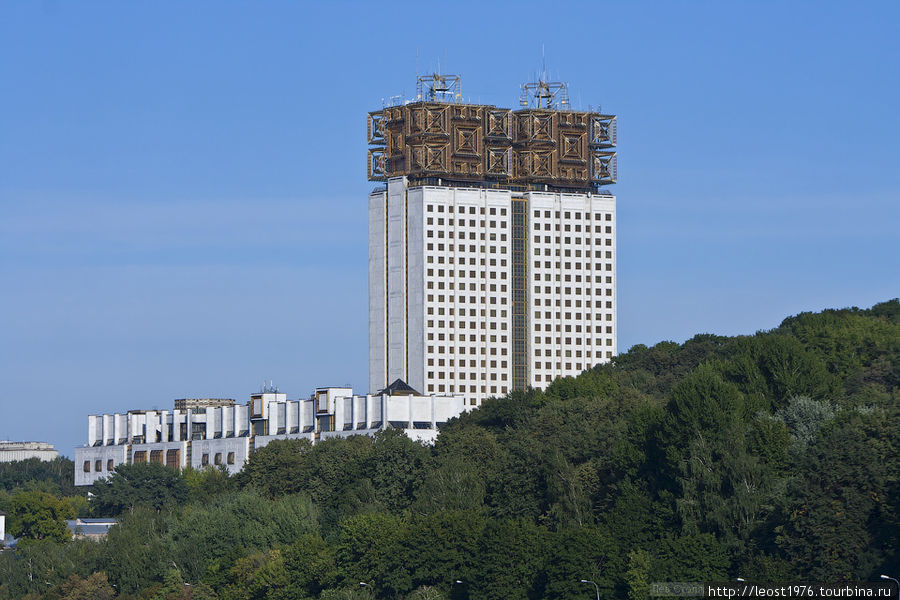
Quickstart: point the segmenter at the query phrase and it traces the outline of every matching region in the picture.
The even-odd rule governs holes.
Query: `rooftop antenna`
[[[545,55],[545,50],[543,42],[542,44],[542,63],[541,80],[544,80],[546,76]]]
[[[430,75],[426,75],[417,77],[417,100],[427,99],[428,101],[439,102],[460,102],[462,99],[460,79],[459,75],[448,75],[442,74],[438,71]]]

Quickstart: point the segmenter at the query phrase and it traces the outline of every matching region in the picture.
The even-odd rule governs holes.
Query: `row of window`
[[[609,241],[613,238],[587,238],[564,236],[548,236],[533,235],[533,241],[536,246],[543,244],[561,244],[578,245],[582,244],[589,245],[601,245],[601,242]]]
[[[533,299],[534,306],[542,306],[542,302],[544,306],[551,306],[555,304],[556,308],[561,306],[561,300],[558,298],[555,299],[549,298],[542,300],[539,296]],[[572,307],[573,305],[571,299],[567,299],[563,302],[565,307]],[[582,306],[582,302],[579,298],[574,301],[574,307],[579,308]],[[591,308],[591,300],[589,299],[584,301],[584,308]],[[606,301],[605,304],[606,308],[612,309],[612,301]],[[599,300],[596,303],[596,308],[602,308],[603,303]],[[607,315],[607,320],[611,320],[610,315]]]
[[[577,249],[574,250],[567,248],[561,251],[559,248],[544,247],[542,252],[542,248],[535,247],[533,252],[534,256],[558,256],[573,257],[577,258],[582,257],[582,249]],[[605,239],[605,246],[612,246],[612,239]],[[590,250],[584,250],[584,258],[590,257]],[[598,258],[601,258],[601,250],[597,250],[594,255]]]
[[[572,346],[574,338],[574,345],[583,345],[581,344],[591,345],[592,338],[573,337],[558,337],[554,338],[550,337],[544,337],[534,336],[534,342],[535,346],[540,345],[542,339],[544,344],[555,344],[560,345],[564,343],[567,346]],[[606,338],[604,343],[604,338],[596,338],[594,346],[602,346],[600,345],[612,346],[612,338]],[[562,341],[564,338],[565,342]]]
[[[556,261],[555,264],[550,261],[545,261],[542,266],[548,269],[554,267],[559,270],[563,265],[566,270],[573,269],[573,263]],[[612,263],[595,263],[594,266],[595,270],[612,270]],[[580,270],[582,267],[582,262],[574,262],[574,270]],[[612,259],[612,251],[605,251],[605,259]],[[534,267],[537,269],[541,268],[541,261],[539,260],[534,261]],[[591,269],[591,262],[584,262],[584,269],[589,270]]]
[[[478,271],[466,271],[461,269],[458,271],[451,269],[445,271],[444,269],[436,269],[428,268],[427,275],[431,277],[435,277],[435,271],[437,277],[458,278],[466,278],[466,277],[478,279],[497,279],[499,274],[500,279],[507,279],[507,271],[481,271],[480,276]]]
[[[506,369],[508,364],[505,360],[501,361],[491,360],[492,361],[481,360],[480,363],[480,368],[486,368],[489,366],[492,368],[497,368],[498,363],[501,369]],[[446,366],[455,367],[455,359],[449,359],[439,358],[436,365],[442,367]],[[468,362],[468,366],[475,369],[480,362],[471,358]],[[466,359],[460,359],[459,364],[460,368],[466,368]],[[429,358],[427,362],[428,366],[435,366],[435,358]]]
[[[444,238],[466,240],[465,232],[460,232],[458,237],[454,235],[455,233],[453,230],[447,231],[439,229],[436,237],[433,230],[427,230],[427,238]],[[474,240],[479,239],[483,241],[487,239],[494,241],[507,241],[507,235],[504,233],[499,234],[493,233],[488,234],[480,233],[480,238],[477,238],[475,232],[469,232],[468,240]]]
[[[476,214],[476,208],[480,208],[478,214],[486,215],[486,211],[485,207],[465,206],[458,206],[456,212],[459,214],[465,214],[468,208],[468,214]],[[504,216],[508,213],[506,208],[490,207],[487,214]],[[426,204],[426,212],[434,212],[436,207],[437,212],[445,212],[445,205],[441,204],[436,205],[432,204]],[[450,213],[454,213],[454,205],[446,205],[446,212]]]
[[[488,349],[485,347],[478,348],[468,345],[458,347],[458,349],[454,346],[427,346],[429,354],[454,354],[456,350],[459,350],[458,354],[489,354],[494,356],[498,355],[498,350],[496,347]],[[506,356],[508,352],[506,347],[501,347],[499,353],[502,356]],[[464,341],[461,335],[460,342]],[[437,352],[434,351],[437,347]]]
[[[541,323],[534,323],[534,330],[537,332],[541,331],[543,326],[543,331],[554,331],[559,332],[564,331],[568,333],[573,331],[574,327],[574,332],[578,333],[582,332],[582,325],[578,324],[575,325],[567,324],[563,326],[559,324],[555,324],[555,330],[553,325],[549,324],[542,325]],[[592,329],[590,325],[586,325],[584,329],[585,333],[591,333]],[[606,333],[612,334],[612,326],[606,326]],[[601,333],[602,328],[598,326],[597,329],[597,333]]]
[[[437,320],[437,328],[446,328],[453,329],[457,327],[460,329],[466,329],[467,327],[470,329],[489,329],[496,330],[498,322],[493,320],[488,326],[488,322],[484,321],[475,322],[459,321],[447,321]],[[427,327],[431,328],[435,327],[435,320],[427,320]],[[507,330],[507,322],[502,321],[499,322],[501,330]]]
[[[441,379],[459,379],[463,380],[467,379],[466,372],[458,372],[452,371],[446,372],[441,371],[437,372],[428,372],[428,380]],[[468,379],[479,380],[484,378],[484,375],[489,375],[489,380],[496,381],[498,378],[498,372],[492,372],[488,374],[476,373],[469,373]],[[505,374],[501,374],[500,380],[502,379]]]
[[[545,273],[543,279],[545,281],[550,281],[554,279],[558,282],[563,281],[568,282],[572,282],[572,275],[566,274],[563,278],[557,273],[554,278],[551,273]],[[612,276],[607,276],[605,278],[599,274],[594,277],[594,283],[605,283],[609,284],[613,283]],[[574,283],[582,283],[582,275],[574,275]],[[535,281],[541,281],[541,276],[539,273],[535,273],[534,278]],[[589,277],[585,275],[583,283],[591,283]]]
[[[426,284],[426,289],[455,289],[464,290],[468,289],[472,291],[478,290],[495,292],[498,291],[498,284],[487,284],[483,283],[479,284],[474,282],[468,283],[464,282],[446,281],[441,280],[436,282],[429,280]],[[507,292],[507,285],[502,283],[499,287],[499,292]],[[456,286],[458,282],[458,289]]]
[[[487,259],[483,258],[477,259],[473,256],[468,259],[468,265],[476,265],[476,260],[480,260],[480,265],[485,267]],[[437,256],[437,263],[442,265],[445,261],[445,256],[442,254]],[[430,254],[426,254],[426,262],[433,263],[435,257]],[[459,258],[458,264],[463,265],[467,264],[467,258],[464,256]],[[496,266],[498,261],[495,257],[488,260],[490,266]],[[448,264],[454,264],[454,256],[446,256]],[[500,267],[507,267],[507,259],[500,259]]]
[[[103,468],[103,461],[99,459],[94,461],[94,472],[102,472]],[[106,462],[106,470],[112,472],[115,468],[115,463],[113,459],[108,459]],[[88,460],[83,462],[83,472],[87,473],[91,473],[91,461]]]
[[[507,300],[506,296],[500,296],[499,299],[495,296],[491,296],[490,298],[480,298],[473,296],[468,296],[468,303],[473,304],[480,304],[480,300],[485,303],[494,304],[507,304]],[[437,298],[438,298],[437,302],[441,303],[445,302],[454,303],[456,297],[459,303],[466,303],[467,296],[461,296],[457,297],[453,296],[448,296],[446,301],[444,295],[438,295]],[[427,294],[427,301],[433,303],[435,298],[434,294]]]
[[[218,452],[214,454],[214,465],[218,466],[223,464],[223,452]],[[235,465],[235,452],[228,452],[226,456],[226,461],[228,465]],[[205,466],[209,465],[209,453],[203,453],[201,457],[201,465]]]
[[[573,231],[577,233],[582,232],[582,226],[579,224],[571,225],[567,223],[561,226],[559,223],[552,224],[548,222],[541,227],[541,223],[535,223],[533,229],[534,232],[547,231],[563,231],[568,232]],[[612,226],[606,226],[596,225],[594,228],[594,233],[604,233],[611,234],[613,230]],[[585,225],[583,229],[584,233],[591,233],[590,225]]]
[[[562,213],[558,210],[554,212],[555,219],[563,218],[568,220],[573,218],[577,220],[582,219],[582,215],[586,221],[591,219],[591,213],[587,212],[583,213],[579,211],[566,211]],[[612,221],[612,213],[598,213],[600,212],[594,214],[594,220],[602,220]],[[543,218],[547,219],[551,218],[551,210],[543,210]],[[540,210],[534,210],[534,219],[540,219],[542,215]]]
[[[585,295],[591,295],[591,288],[573,287],[565,287],[563,288],[559,286],[555,287],[555,293],[553,287],[544,286],[543,293],[548,294],[559,294],[563,293],[569,295],[573,293],[574,288],[574,295],[580,295],[583,291]],[[600,296],[604,295],[608,296],[612,296],[612,288],[596,288],[593,295]],[[542,289],[541,286],[534,286],[534,292],[536,295],[541,294]],[[564,293],[560,291],[564,289]]]
[[[544,381],[550,383],[559,375],[555,374],[547,374],[535,373],[534,378],[536,382]],[[582,366],[585,368],[590,368],[591,364],[587,362],[583,365],[580,363],[575,363],[575,372],[577,373],[583,370]],[[556,371],[562,371],[561,363],[556,363]],[[574,363],[565,363],[567,370],[571,371],[572,365]],[[612,358],[612,352],[606,352],[606,358],[608,359]]]
[[[463,393],[479,393],[484,394],[488,393],[495,394],[499,393],[506,394],[508,390],[507,386],[497,385],[484,385],[480,386],[472,385],[457,385],[437,383],[438,384],[428,384],[427,389],[429,393],[445,392],[456,393],[456,392]],[[475,405],[476,402],[474,398],[469,400],[471,405]]]
[[[573,356],[576,358],[582,358],[583,355],[586,358],[592,358],[592,350],[586,350],[583,354],[580,349],[574,351],[569,349],[562,351],[561,349],[557,348],[555,352],[552,350],[545,350],[543,353],[543,357],[572,358]],[[542,354],[541,348],[535,348],[535,357],[540,357]],[[596,353],[596,358],[601,358],[604,354],[599,349]],[[538,363],[536,363],[536,368],[540,368]]]
[[[449,244],[446,251],[464,253],[467,247],[465,244],[462,243],[456,246]],[[468,245],[468,251],[472,253],[479,252],[483,254],[487,252],[486,246]],[[445,251],[445,244],[439,243],[437,246],[437,251],[441,253]],[[434,244],[430,242],[426,246],[427,251],[434,251]],[[507,246],[501,246],[499,254],[507,254]],[[495,245],[491,245],[489,253],[496,254],[497,252]]]
[[[491,317],[496,318],[499,312],[495,309],[487,310],[483,307],[480,311],[480,316],[484,317],[489,315]],[[479,311],[476,307],[468,310],[468,314],[473,317],[479,315]],[[458,314],[461,316],[466,316],[467,310],[464,306],[458,309]],[[437,306],[437,315],[445,315],[445,307]],[[502,318],[507,318],[507,310],[500,310],[498,315]],[[427,314],[432,315],[434,314],[434,306],[427,306]],[[449,315],[454,315],[455,308],[451,306],[446,308]]]
[[[573,317],[573,313],[567,312],[563,313],[558,311],[554,313],[550,312],[544,312],[543,314],[537,310],[534,314],[534,319],[562,319],[571,320]],[[604,319],[608,321],[612,321],[612,314],[610,313],[603,315],[603,313],[597,313],[592,316],[594,316],[594,320],[599,321]],[[584,319],[591,320],[591,313],[585,313],[575,312],[573,318],[577,321]]]
[[[508,339],[506,335],[496,336],[498,335],[492,335],[488,336],[484,334],[480,336],[480,342],[487,342],[496,343],[499,337],[500,343],[507,343]],[[437,341],[454,341],[455,333],[437,333]],[[470,342],[474,342],[479,341],[477,336],[471,333],[468,340]],[[427,335],[428,341],[434,341],[435,337],[434,333],[429,332]],[[459,335],[459,341],[463,342],[467,341],[464,333]],[[476,348],[471,346],[471,353],[475,353]],[[506,323],[503,323],[502,329],[506,329]],[[465,353],[463,345],[461,353]]]
[[[488,221],[482,220],[478,222],[474,220],[468,220],[468,227],[479,228],[484,228],[487,226],[491,228],[507,228],[507,221],[499,221],[499,226],[497,221]],[[453,218],[447,220],[446,224],[444,218],[438,218],[436,222],[437,226],[457,226],[461,228],[467,226],[467,223],[465,219],[460,219],[456,222]],[[426,221],[426,225],[434,225],[435,221],[432,217],[428,217]]]

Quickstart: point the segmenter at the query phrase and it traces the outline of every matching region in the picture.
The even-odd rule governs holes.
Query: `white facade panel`
[[[388,240],[386,286],[389,349],[384,378],[371,377],[380,368],[374,359],[370,362],[370,388],[375,392],[399,377],[424,394],[464,394],[467,407],[479,404],[485,398],[512,390],[512,283],[512,191],[430,186],[407,187],[403,177],[388,182],[388,220],[370,222],[370,236],[378,233]],[[616,258],[616,199],[609,194],[530,192],[514,195],[527,201],[527,332],[528,384],[543,389],[556,377],[575,375],[614,356],[617,351]],[[381,300],[378,295],[370,297],[370,317]]]
[[[231,474],[239,472],[254,450],[265,446],[275,439],[308,439],[312,444],[321,439],[354,435],[370,435],[389,426],[390,421],[413,439],[432,443],[438,434],[438,427],[464,410],[462,396],[389,394],[358,396],[348,387],[316,388],[311,398],[288,402],[285,394],[253,394],[248,405],[204,408],[196,411],[136,411],[120,414],[89,417],[89,440],[94,433],[96,422],[130,422],[135,434],[121,443],[75,448],[75,485],[89,485],[108,475],[121,463],[154,462],[180,469],[189,466],[199,468],[225,466]],[[146,421],[161,424],[163,433],[172,428],[176,441],[143,441]],[[228,421],[233,415],[238,432],[254,414],[266,416],[252,417],[254,427],[236,435],[230,435]]]
[[[375,192],[369,196],[369,324],[369,389],[375,392],[375,386],[379,386],[387,377],[386,367],[387,363],[387,340],[386,259],[386,192]]]
[[[407,352],[408,368],[402,379],[415,389],[423,393],[425,385],[425,312],[416,308],[423,306],[425,299],[425,257],[424,253],[426,232],[422,188],[418,188],[407,191],[407,249],[406,254],[408,262],[406,275],[407,281]],[[376,393],[380,388],[371,391]]]
[[[249,437],[233,438],[198,440],[191,442],[191,462],[190,466],[196,469],[202,469],[208,466],[216,467],[225,466],[230,474],[238,473],[249,456]]]
[[[387,382],[389,383],[399,378],[405,380],[407,376],[406,351],[406,227],[406,183],[405,178],[389,180],[387,192],[387,291]]]
[[[74,482],[75,486],[89,485],[98,479],[109,476],[117,465],[128,462],[128,447],[124,445],[115,445],[113,446],[81,447],[75,449],[74,458],[75,465]]]

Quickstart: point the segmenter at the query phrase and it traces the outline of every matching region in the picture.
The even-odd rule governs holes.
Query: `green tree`
[[[455,581],[473,569],[476,565],[480,542],[486,522],[482,513],[478,511],[458,511],[454,510],[437,512],[429,515],[413,516],[406,518],[406,537],[401,543],[408,553],[407,565],[411,580],[411,587],[416,588],[423,586],[437,587],[443,590],[449,590]]]
[[[413,499],[416,484],[421,480],[423,463],[429,453],[428,449],[420,443],[413,440],[397,429],[390,428],[376,433],[367,470],[371,473],[371,480],[378,503],[389,511],[398,511],[407,508]]]
[[[625,575],[628,590],[627,594],[628,600],[647,600],[649,596],[649,576],[651,568],[651,557],[649,553],[642,549],[636,549],[628,553],[628,569]]]
[[[120,464],[108,478],[102,478],[93,484],[91,490],[93,495],[91,502],[92,509],[95,514],[105,516],[117,516],[138,506],[144,506],[159,510],[184,504],[188,500],[189,489],[183,478],[174,470],[157,463],[136,463],[134,464]]]
[[[293,439],[275,440],[254,452],[236,477],[236,481],[239,487],[253,487],[270,497],[304,491],[301,475],[305,461],[304,454],[311,450],[312,446],[308,440]]]
[[[488,599],[506,600],[540,598],[543,591],[543,569],[547,553],[547,538],[545,530],[526,520],[492,520],[487,523],[479,542],[478,562],[464,577],[473,596]]]
[[[480,475],[480,469],[469,462],[451,455],[425,471],[424,479],[415,492],[416,498],[413,508],[416,513],[427,514],[449,510],[482,510],[484,506],[485,486],[483,479]]]
[[[422,585],[411,592],[406,596],[406,600],[446,600],[448,596],[440,590],[432,586]]]
[[[201,469],[185,468],[181,474],[189,490],[188,499],[189,503],[207,503],[217,497],[233,490],[235,486],[226,467],[222,465],[215,467],[211,465]]]
[[[814,441],[821,426],[835,416],[835,410],[829,402],[824,400],[818,401],[806,396],[793,396],[788,401],[786,406],[775,413],[775,418],[784,423],[793,439],[803,447]]]
[[[161,581],[173,560],[170,545],[165,535],[171,524],[171,516],[166,513],[160,513],[148,507],[138,507],[122,517],[117,526],[110,529],[103,547],[102,561],[112,583],[116,585],[120,593],[136,594],[154,582]]]
[[[115,591],[111,586],[108,581],[106,573],[101,572],[97,572],[84,579],[77,575],[73,575],[58,587],[59,600],[111,600],[116,596]]]
[[[731,567],[731,558],[727,547],[712,534],[702,533],[687,535],[666,535],[653,545],[652,578],[656,581],[726,581]]]
[[[334,587],[338,580],[340,573],[337,564],[335,548],[327,543],[321,536],[315,533],[302,535],[294,544],[285,548],[283,552],[285,567],[289,575],[288,587],[297,598],[317,598],[324,589]]]
[[[235,552],[241,550],[262,552],[274,546],[291,544],[303,535],[317,531],[317,508],[303,495],[291,495],[269,500],[252,489],[218,497],[208,505],[191,507],[169,526],[166,546],[188,580],[195,581],[203,577],[212,561],[228,562],[236,558]]]
[[[816,580],[861,580],[873,577],[878,567],[888,558],[885,551],[896,539],[898,527],[896,500],[890,500],[897,490],[898,456],[895,443],[899,433],[897,409],[889,413],[879,410],[865,412],[846,411],[823,428],[817,441],[798,457],[798,476],[791,482],[785,502],[781,509],[781,525],[777,526],[777,544],[787,556],[796,571]]]
[[[565,599],[580,596],[585,590],[585,585],[581,583],[582,578],[594,581],[602,588],[610,588],[611,584],[603,573],[603,565],[612,548],[601,529],[590,527],[574,527],[561,531],[547,534],[547,557],[544,568],[546,580],[541,598],[554,599]]]
[[[85,495],[85,489],[74,487],[74,463],[66,457],[59,457],[51,461],[46,461],[36,458],[0,463],[0,490],[10,491],[20,490],[30,484],[39,486],[35,488],[59,496]]]
[[[66,519],[71,519],[75,517],[75,512],[71,504],[67,500],[58,498],[45,492],[33,491],[24,491],[13,494],[10,499],[10,518],[9,531],[12,536],[36,540],[48,539],[62,542],[70,539],[71,535],[66,528]]]
[[[410,570],[410,550],[406,544],[408,537],[408,525],[400,516],[382,513],[355,515],[341,522],[337,552],[338,562],[343,573],[345,581],[352,585],[358,582],[369,582],[378,594],[391,596],[408,593],[413,588]]]

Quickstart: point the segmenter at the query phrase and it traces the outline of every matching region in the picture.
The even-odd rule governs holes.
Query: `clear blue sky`
[[[48,440],[68,455],[85,440],[87,414],[169,406],[177,397],[228,396],[243,401],[269,378],[291,397],[306,396],[315,385],[352,383],[358,391],[367,388],[367,231],[364,114],[394,94],[414,92],[416,72],[440,66],[462,76],[463,94],[474,101],[515,107],[520,85],[540,70],[542,45],[550,74],[569,82],[572,102],[619,114],[619,283],[620,349],[706,332],[737,334],[775,327],[785,315],[828,307],[867,306],[900,294],[900,25],[900,4],[893,2],[517,2],[501,3],[47,2],[0,3],[0,438]]]

